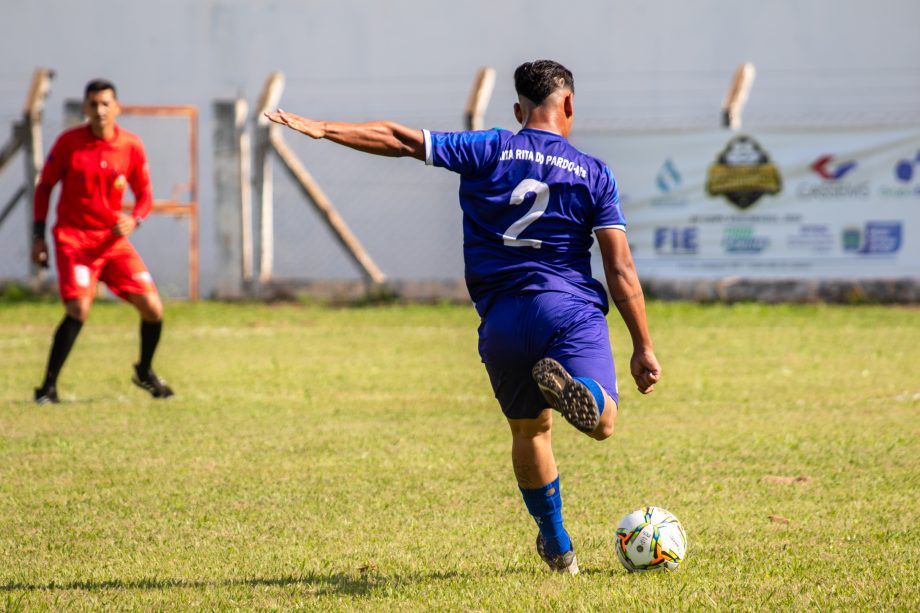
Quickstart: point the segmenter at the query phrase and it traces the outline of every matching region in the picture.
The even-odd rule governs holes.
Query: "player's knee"
[[[602,421],[595,430],[590,433],[591,438],[600,441],[602,441],[610,437],[614,434],[615,427],[613,422],[605,423]]]
[[[143,320],[149,322],[157,322],[162,320],[163,314],[163,305],[157,294],[146,294],[139,300],[133,301]]]
[[[598,425],[589,435],[596,440],[601,441],[610,437],[614,434],[616,417],[618,412],[617,403],[605,394],[605,409],[601,415]]]
[[[155,303],[150,305],[149,309],[143,314],[146,321],[153,322],[158,322],[162,320],[163,316],[163,308],[161,303],[158,301]]]
[[[65,303],[65,312],[68,317],[75,319],[81,322],[85,322],[88,318],[91,304],[88,302],[80,300],[70,300]]]

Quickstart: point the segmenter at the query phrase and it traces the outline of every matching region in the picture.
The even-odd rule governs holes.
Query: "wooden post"
[[[248,162],[243,140],[246,135],[245,128],[248,106],[245,100],[239,99],[232,101],[218,101],[214,103],[214,162],[215,204],[217,239],[217,257],[216,296],[222,299],[242,298],[247,269],[251,280],[251,259],[247,263],[244,246],[248,238],[251,253],[251,228],[245,228],[251,222],[248,209],[251,204],[245,200],[249,193],[249,176],[244,173],[244,162],[248,171]]]
[[[39,68],[34,71],[29,91],[23,107],[23,120],[20,137],[25,151],[25,192],[23,196],[27,203],[27,234],[31,239],[34,211],[34,200],[35,188],[39,179],[44,160],[41,125],[44,102],[50,90],[50,83],[54,75],[53,71],[43,68]],[[43,269],[34,264],[30,265],[31,276],[36,280],[43,274]]]
[[[270,134],[270,142],[276,153],[292,177],[298,184],[303,192],[323,216],[341,244],[360,267],[366,278],[376,285],[382,285],[386,280],[385,276],[354,235],[339,214],[332,203],[294,153],[286,144],[280,132],[275,131]]]
[[[44,159],[42,141],[41,122],[45,99],[50,91],[50,83],[55,73],[49,69],[39,68],[34,71],[29,93],[23,106],[23,125],[22,136],[23,146],[27,149],[26,164],[26,195],[30,202],[30,212],[32,207],[31,202],[34,197],[34,189],[37,184]],[[29,220],[31,225],[31,214]]]
[[[34,72],[23,108],[22,120],[14,125],[10,138],[0,149],[0,173],[21,148],[25,148],[25,157],[26,179],[24,184],[6,204],[0,214],[0,225],[6,218],[21,198],[26,197],[29,201],[27,218],[28,228],[28,236],[31,237],[32,228],[34,192],[42,166],[43,160],[41,133],[41,116],[45,100],[50,90],[50,82],[54,75],[53,71],[39,67]],[[33,274],[37,271],[33,268]]]
[[[753,64],[748,62],[738,66],[735,71],[728,91],[722,104],[722,125],[733,130],[741,129],[742,113],[755,77],[756,72]]]
[[[482,130],[484,127],[484,115],[494,89],[496,74],[494,69],[486,66],[480,68],[474,81],[467,103],[465,114],[465,125],[468,130]]]
[[[254,268],[253,272],[257,285],[270,281],[273,275],[273,185],[269,153],[271,136],[276,127],[263,114],[277,108],[283,91],[285,82],[283,74],[279,72],[273,72],[267,80],[258,104],[255,109],[255,129],[252,146],[253,152],[252,169],[253,201],[253,221],[255,226],[253,234],[254,252]]]

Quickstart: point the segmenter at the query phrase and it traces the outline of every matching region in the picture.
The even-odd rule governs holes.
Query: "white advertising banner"
[[[574,135],[573,144],[607,162],[619,183],[629,238],[641,275],[648,278],[715,278],[733,276],[752,278],[850,279],[920,277],[920,128],[871,129],[771,130],[735,133],[724,130],[689,132],[599,133]]]

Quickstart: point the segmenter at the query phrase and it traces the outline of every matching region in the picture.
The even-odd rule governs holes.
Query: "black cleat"
[[[551,556],[546,553],[542,536],[539,532],[536,541],[536,545],[537,553],[553,572],[562,573],[567,573],[571,575],[577,575],[579,571],[577,560],[574,550],[569,551],[555,556]]]
[[[560,412],[567,421],[580,431],[590,433],[597,427],[600,417],[600,413],[594,396],[584,384],[574,379],[564,368],[561,364],[551,358],[543,358],[532,368],[532,376],[544,397],[551,407]]]
[[[60,402],[57,394],[56,385],[49,385],[45,384],[40,388],[35,388],[34,393],[34,400],[36,404],[56,404]]]
[[[148,369],[146,373],[142,373],[137,364],[134,365],[135,374],[132,380],[134,384],[150,393],[155,398],[167,398],[174,395],[173,390],[160,378],[156,375],[152,369]]]

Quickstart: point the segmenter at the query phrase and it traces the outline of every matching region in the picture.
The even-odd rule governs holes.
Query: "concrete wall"
[[[86,80],[103,75],[117,82],[121,99],[128,104],[196,104],[201,112],[200,187],[203,296],[213,290],[215,239],[211,154],[211,101],[243,95],[253,103],[269,72],[280,69],[288,78],[282,106],[301,114],[350,120],[390,118],[415,127],[460,129],[465,99],[478,66],[488,64],[498,69],[498,83],[485,124],[512,128],[512,69],[523,60],[551,56],[572,68],[576,76],[577,134],[623,128],[695,127],[718,124],[718,109],[735,65],[751,60],[759,71],[744,118],[747,126],[920,122],[920,4],[916,0],[756,2],[741,0],[658,1],[618,0],[525,1],[337,0],[180,0],[138,1],[8,0],[0,4],[4,34],[0,41],[0,140],[19,113],[33,68],[44,65],[57,71],[46,115],[46,148],[62,126],[63,99],[78,97]],[[311,143],[291,135],[291,142],[383,270],[393,278],[455,278],[463,274],[455,177],[411,161],[374,159],[323,143]],[[277,275],[307,278],[356,278],[358,273],[285,177],[278,173],[276,191]],[[181,293],[184,282],[181,223],[166,219],[147,225],[136,240],[166,293]],[[24,206],[0,230],[0,278],[23,277],[28,269]],[[176,170],[171,140],[149,143],[158,195],[168,197]],[[0,204],[14,192],[22,175],[20,160],[0,177]]]

